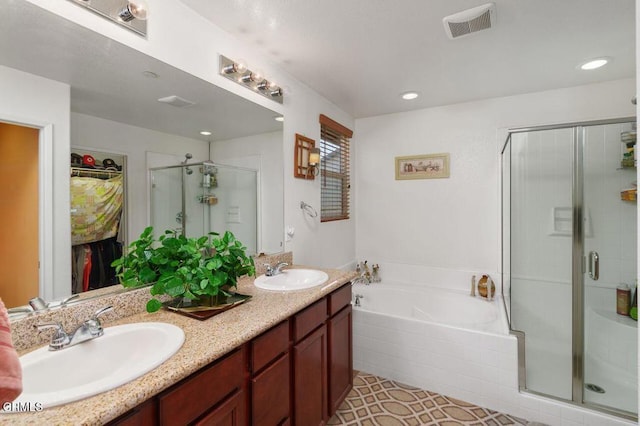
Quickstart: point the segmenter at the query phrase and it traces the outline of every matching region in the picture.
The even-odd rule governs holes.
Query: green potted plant
[[[226,290],[237,285],[237,279],[246,274],[255,275],[254,259],[246,255],[246,249],[229,230],[221,237],[216,232],[197,238],[188,238],[173,231],[167,231],[156,240],[153,235],[153,227],[147,227],[137,240],[133,241],[124,255],[112,263],[123,286],[128,287],[135,287],[153,283],[150,291],[152,296],[165,295],[184,299],[197,300],[202,304],[216,305],[231,294]],[[163,306],[157,298],[152,298],[146,305],[147,312],[155,312]]]

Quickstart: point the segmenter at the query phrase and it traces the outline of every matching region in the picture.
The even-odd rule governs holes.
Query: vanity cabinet
[[[353,386],[352,318],[351,299],[351,286],[347,284],[294,316],[294,347],[293,351],[294,391],[294,424],[302,426],[311,425],[323,425],[333,416]]]
[[[353,364],[352,329],[351,285],[346,285],[329,295],[328,300],[329,318],[327,322],[328,356],[328,388],[329,416],[333,416],[353,386]]]
[[[307,426],[324,425],[335,412],[353,385],[352,360],[352,332],[351,287],[348,283],[340,288],[238,348],[115,420],[110,425],[132,426],[163,425],[212,425],[221,426],[250,425]]]
[[[287,320],[264,333],[251,342],[251,424],[256,426],[267,425],[279,425],[290,424],[291,408],[291,374],[289,349],[290,345],[290,324]]]
[[[293,321],[294,345],[293,349],[294,401],[294,424],[308,426],[322,425],[328,420],[327,355],[327,336],[325,323],[327,318],[327,298],[324,298],[294,316]]]
[[[235,351],[218,361],[189,377],[162,394],[158,398],[158,416],[160,425],[190,424],[201,425],[246,425],[245,416],[246,409],[244,393],[246,388],[245,363],[245,352],[244,347]]]

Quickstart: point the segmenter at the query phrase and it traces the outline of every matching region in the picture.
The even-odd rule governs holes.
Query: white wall
[[[281,252],[284,247],[284,200],[283,171],[284,167],[283,150],[283,135],[281,131],[228,140],[211,142],[211,161],[232,165],[257,169],[260,176],[260,211],[259,217],[261,238],[259,250],[266,253]]]
[[[147,151],[168,155],[177,160],[172,164],[177,164],[184,159],[185,153],[190,152],[195,157],[192,161],[208,158],[208,144],[198,140],[181,137],[78,113],[71,113],[71,144],[74,146],[111,152],[127,156],[127,167],[126,171],[127,189],[128,241],[132,241],[137,238],[149,223],[148,212],[149,192],[147,167],[159,166],[159,164],[147,165]],[[67,168],[69,159],[65,158]]]
[[[5,67],[0,66],[0,120],[42,128],[52,126],[52,145],[47,150],[51,157],[47,159],[46,169],[51,169],[53,194],[46,194],[52,202],[47,213],[51,229],[41,229],[40,233],[46,233],[53,245],[48,249],[45,257],[40,259],[41,269],[45,268],[44,276],[40,278],[45,280],[42,297],[48,300],[69,295],[71,279],[71,234],[69,210],[70,201],[69,190],[69,135],[70,89],[68,85]],[[41,201],[45,195],[40,193]]]
[[[354,143],[356,154],[356,250],[358,258],[381,264],[381,274],[399,264],[418,266],[413,280],[467,289],[471,273],[488,272],[497,278],[500,265],[500,246],[499,153],[509,128],[630,116],[636,112],[630,100],[635,90],[635,80],[628,79],[598,84],[473,102],[356,120]],[[413,180],[395,181],[394,156],[450,152],[451,176],[447,179]],[[428,282],[435,271],[439,277],[447,274],[457,277],[454,282]]]
[[[273,64],[254,48],[244,44],[200,16],[180,2],[169,0],[154,0],[151,4],[152,12],[148,22],[148,37],[143,38],[70,2],[41,0],[26,0],[32,3],[194,75],[286,116],[283,129],[284,151],[284,162],[285,225],[297,229],[293,240],[285,243],[285,250],[294,251],[296,263],[303,263],[324,267],[334,267],[350,264],[355,256],[355,226],[353,220],[342,221],[320,224],[319,219],[311,220],[304,217],[299,207],[300,201],[304,200],[318,210],[320,203],[320,180],[310,181],[293,178],[293,150],[295,133],[300,133],[315,140],[320,138],[319,114],[324,114],[348,127],[353,129],[353,118],[314,91],[292,77],[283,69]],[[285,88],[285,103],[281,105],[248,90],[217,74],[219,53],[234,58],[244,58],[251,67],[260,68],[268,76]]]

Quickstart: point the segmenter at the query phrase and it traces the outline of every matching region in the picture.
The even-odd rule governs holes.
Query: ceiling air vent
[[[443,18],[443,23],[447,34],[450,39],[454,39],[463,36],[479,31],[491,28],[494,23],[496,18],[495,13],[495,3],[489,3],[466,10]]]

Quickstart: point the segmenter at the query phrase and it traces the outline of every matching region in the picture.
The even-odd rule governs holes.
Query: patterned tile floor
[[[365,373],[360,372],[355,376],[353,388],[337,412],[328,422],[329,426],[343,425],[352,426],[410,426],[433,425],[441,426],[476,425],[504,426],[509,425],[527,425],[526,421],[431,392],[411,387],[389,380]]]

